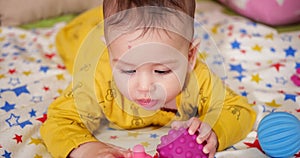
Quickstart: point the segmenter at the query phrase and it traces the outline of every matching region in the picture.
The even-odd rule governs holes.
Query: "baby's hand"
[[[186,121],[176,121],[171,124],[171,127],[177,129],[181,127],[189,128],[188,131],[191,135],[195,134],[198,129],[199,133],[199,134],[196,140],[198,141],[196,142],[200,144],[203,143],[205,141],[208,143],[204,146],[203,151],[204,153],[209,154],[209,158],[214,158],[214,156],[216,152],[218,144],[217,136],[216,135],[209,125],[200,121],[198,118],[194,117]]]
[[[131,158],[132,156],[130,151],[110,144],[106,144],[101,142],[89,142],[81,145],[77,148],[72,151],[69,155],[70,158]]]

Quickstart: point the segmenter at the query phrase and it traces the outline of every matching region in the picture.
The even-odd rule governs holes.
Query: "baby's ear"
[[[192,71],[194,69],[196,62],[198,52],[198,48],[200,44],[200,39],[192,39],[194,40],[190,42],[189,52],[188,56],[189,66],[189,71]]]

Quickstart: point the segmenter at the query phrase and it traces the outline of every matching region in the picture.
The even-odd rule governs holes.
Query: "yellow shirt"
[[[127,129],[140,128],[152,125],[158,125],[162,126],[167,125],[173,120],[186,120],[194,116],[211,125],[218,138],[219,144],[219,151],[243,139],[251,130],[255,120],[256,114],[245,98],[238,95],[224,86],[221,80],[210,72],[206,65],[199,61],[196,64],[195,69],[190,75],[183,91],[177,96],[176,101],[178,110],[177,114],[160,110],[156,111],[148,111],[144,110],[134,103],[126,99],[118,92],[112,79],[111,69],[109,64],[108,53],[105,51],[100,60],[95,76],[95,91],[91,93],[92,89],[84,85],[70,85],[66,90],[63,95],[56,99],[51,105],[48,110],[48,118],[41,128],[41,134],[50,153],[55,157],[66,157],[71,150],[86,142],[98,140],[91,133],[99,128],[101,119],[107,119],[113,127]],[[96,98],[92,95],[95,94]]]
[[[199,61],[197,61],[194,71],[188,77],[184,90],[176,97],[176,103],[178,110],[177,114],[160,110],[156,111],[148,111],[144,110],[134,103],[123,97],[117,90],[113,81],[108,57],[108,53],[105,50],[98,62],[94,76],[79,75],[73,74],[74,79],[72,84],[70,84],[63,94],[52,103],[48,110],[48,118],[40,129],[41,135],[49,151],[53,157],[67,157],[71,150],[86,142],[99,141],[93,136],[92,132],[98,129],[102,119],[107,119],[112,127],[127,129],[140,128],[153,125],[158,125],[162,126],[167,125],[174,120],[187,120],[194,116],[211,125],[218,138],[219,144],[219,151],[227,147],[236,143],[245,137],[251,130],[256,118],[256,113],[247,102],[245,98],[236,94],[224,85],[220,79],[211,73],[206,65]],[[88,14],[97,15],[101,13],[98,8],[84,15],[82,15],[77,19],[64,28],[57,38],[60,45],[57,45],[60,55],[62,56],[69,71],[76,70],[76,66],[73,67],[74,55],[67,51],[78,49],[78,44],[82,41],[89,30],[99,23],[99,18]],[[86,70],[90,65],[85,65],[88,67],[79,67],[77,72]],[[96,51],[102,47],[94,44]],[[80,25],[86,25],[82,30]],[[72,36],[72,32],[79,36]],[[90,46],[85,49],[89,50]],[[84,24],[82,21],[88,22]],[[98,38],[97,34],[94,38]],[[74,38],[73,40],[67,38]],[[94,19],[89,17],[95,17]]]

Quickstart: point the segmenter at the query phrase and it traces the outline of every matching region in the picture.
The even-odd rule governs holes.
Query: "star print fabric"
[[[256,124],[252,132],[242,141],[230,147],[226,151],[217,153],[216,157],[265,157],[258,143],[256,129],[259,122],[265,115],[275,111],[284,111],[289,112],[300,118],[300,88],[294,85],[290,78],[300,66],[300,31],[279,33],[273,28],[249,20],[242,17],[226,15],[218,7],[207,9],[207,3],[214,3],[206,1],[207,2],[198,2],[195,24],[196,28],[202,28],[207,31],[196,34],[201,40],[199,52],[199,57],[236,93],[246,97],[256,110],[258,115]],[[55,38],[58,31],[65,26],[65,23],[59,23],[51,28],[26,30],[13,27],[0,27],[0,158],[25,157],[44,158],[51,157],[46,148],[39,134],[39,128],[47,118],[47,109],[51,102],[62,93],[71,80],[71,76],[66,69],[55,47]],[[150,154],[154,155],[156,146],[161,138],[169,129],[162,129],[158,130],[154,128],[140,131],[119,131],[104,126],[97,135],[105,141],[128,148],[128,144],[133,146],[141,143]],[[239,109],[229,109],[238,117]],[[296,153],[295,157],[300,157],[300,153]]]

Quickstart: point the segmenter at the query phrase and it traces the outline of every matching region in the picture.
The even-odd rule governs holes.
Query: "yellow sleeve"
[[[252,129],[255,122],[256,117],[256,113],[252,107],[248,104],[247,99],[241,96],[236,94],[231,90],[223,84],[222,80],[215,75],[209,71],[207,67],[202,67],[201,74],[201,78],[199,83],[201,88],[200,92],[199,105],[203,105],[197,109],[201,115],[200,119],[205,122],[209,124],[213,129],[217,136],[219,144],[218,151],[223,150],[228,147],[236,143],[245,138]]]
[[[41,126],[40,131],[42,138],[44,141],[48,150],[53,157],[67,157],[70,151],[85,142],[98,141],[92,134],[93,130],[98,129],[100,124],[100,120],[103,116],[103,114],[98,103],[95,103],[95,98],[89,99],[89,94],[83,93],[85,98],[83,100],[80,93],[77,97],[73,97],[73,93],[78,85],[73,85],[71,83],[62,96],[58,98],[52,103],[48,109],[48,120]],[[58,52],[62,58],[69,72],[74,73],[78,72],[78,69],[86,58],[82,58],[82,60],[76,61],[76,65],[74,65],[77,56],[82,54],[78,54],[79,50],[84,51],[82,47],[82,43],[88,43],[86,39],[93,40],[94,37],[100,38],[103,33],[100,28],[97,31],[98,26],[103,19],[102,10],[102,5],[85,12],[77,17],[62,29],[59,32],[56,39],[56,45]],[[95,50],[103,45],[97,44],[92,47]],[[93,29],[93,36],[87,36]],[[79,93],[85,90],[81,90],[76,92]],[[83,103],[78,106],[78,102]],[[96,87],[101,88],[98,84]],[[97,93],[100,89],[96,89]],[[89,78],[84,76],[82,77]]]
[[[41,126],[40,131],[42,138],[48,150],[53,157],[67,157],[70,152],[81,144],[86,143],[84,142],[98,141],[92,134],[92,130],[97,129],[100,124],[101,113],[97,116],[88,114],[88,113],[85,114],[83,110],[80,112],[78,108],[76,107],[76,103],[74,102],[72,86],[70,85],[66,90],[63,95],[58,98],[52,103],[48,109],[47,121]],[[79,113],[84,115],[80,116]],[[86,125],[92,125],[88,127]],[[84,118],[84,122],[82,118]],[[86,103],[89,104],[89,102]]]

